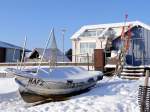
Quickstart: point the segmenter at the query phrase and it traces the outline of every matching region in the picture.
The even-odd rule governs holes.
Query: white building
[[[72,42],[72,53],[73,57],[72,58],[73,62],[86,62],[87,60],[86,54],[88,53],[90,57],[90,61],[92,61],[93,51],[95,49],[106,49],[106,47],[112,47],[110,46],[109,45],[109,39],[114,39],[121,36],[123,26],[127,26],[125,27],[125,31],[127,31],[127,28],[130,24],[131,28],[132,28],[136,26],[141,26],[147,29],[149,29],[150,27],[147,25],[141,22],[137,21],[131,21],[133,22],[129,22],[123,23],[125,22],[119,23],[102,24],[94,25],[87,25],[82,27],[76,32],[75,32],[71,38]],[[81,56],[82,53],[85,56]]]

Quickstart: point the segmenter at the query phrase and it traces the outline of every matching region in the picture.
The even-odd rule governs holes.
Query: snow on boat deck
[[[97,76],[102,75],[102,72],[98,71],[88,71],[82,67],[58,67],[57,69],[57,67],[51,71],[50,70],[48,67],[43,67],[45,68],[42,67],[40,68],[38,74],[36,73],[37,69],[37,66],[36,68],[26,69],[25,68],[25,72],[22,72],[18,71],[18,74],[23,76],[39,78],[46,80],[55,80],[64,81],[69,80],[80,81],[88,79],[92,77],[94,78],[95,76],[97,79]],[[29,72],[32,71],[34,72]]]

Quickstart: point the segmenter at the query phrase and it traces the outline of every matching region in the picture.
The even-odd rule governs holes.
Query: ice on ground
[[[8,86],[12,87],[11,84],[4,87],[11,89],[11,90],[15,90],[11,92],[9,91],[8,90],[9,95],[13,97],[9,97],[6,94],[7,101],[1,98],[0,96],[0,102],[1,100],[0,107],[0,112],[139,112],[139,108],[137,100],[138,92],[138,87],[142,80],[136,80],[138,81],[121,79],[116,77],[110,78],[104,77],[104,79],[98,82],[98,84],[90,91],[86,93],[72,97],[68,100],[59,102],[51,102],[44,104],[27,108],[25,106],[25,102],[22,101],[20,97],[19,92],[14,89],[7,87]],[[3,81],[0,81],[0,84],[8,80]],[[18,86],[14,84],[14,88]],[[5,93],[6,91],[4,88],[5,92],[2,93]],[[17,94],[15,95],[12,94]]]

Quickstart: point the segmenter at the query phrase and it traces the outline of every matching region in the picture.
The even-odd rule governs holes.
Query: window
[[[114,38],[116,34],[116,32],[111,28],[110,28],[105,32],[104,36],[110,38]]]
[[[87,30],[84,32],[82,32],[84,33],[80,35],[83,37],[96,37],[100,35],[104,29],[97,29],[93,30]]]
[[[89,53],[89,62],[90,62],[94,61],[92,59],[93,52],[96,47],[96,43],[92,42],[87,43],[87,42],[82,43],[84,42],[80,43],[80,53],[82,56],[80,58],[80,62],[87,62],[87,54],[85,53]]]
[[[89,43],[85,42],[84,43],[80,43],[80,53],[83,54],[87,53],[92,54],[94,49],[96,48],[96,43],[92,42]]]
[[[83,37],[87,37],[96,36],[96,31],[94,31],[86,30],[82,35]]]
[[[97,36],[100,36],[104,29],[98,29],[97,32]]]

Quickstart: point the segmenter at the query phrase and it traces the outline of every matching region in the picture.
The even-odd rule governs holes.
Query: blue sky
[[[53,26],[55,29],[55,33],[57,40],[58,46],[61,50],[62,46],[62,40],[61,29],[65,28],[67,30],[65,36],[65,50],[71,48],[71,43],[70,38],[81,26],[89,24],[99,24],[103,23],[122,22],[124,19],[124,13],[128,13],[129,17],[129,21],[139,20],[145,23],[150,24],[150,0],[0,0],[0,40],[3,41],[13,43],[22,47],[25,35],[27,35],[28,39],[27,44],[27,48],[31,49],[37,47],[44,47],[46,39],[47,39],[50,31]]]

